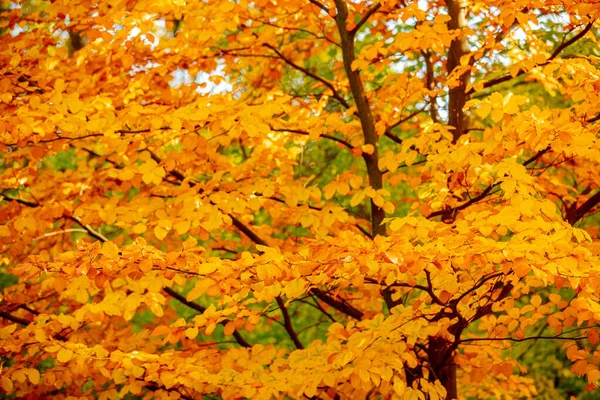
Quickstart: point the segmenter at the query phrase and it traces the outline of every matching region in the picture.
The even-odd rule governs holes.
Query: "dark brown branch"
[[[428,90],[433,91],[435,88],[435,84],[434,67],[431,58],[432,55],[430,51],[423,51],[423,55],[425,60],[426,66],[426,86]],[[436,100],[436,96],[430,94],[428,95],[429,105],[429,112],[433,122],[435,123],[439,123],[439,117],[437,104]]]
[[[349,15],[348,5],[346,4],[346,0],[335,0],[337,12],[335,19],[341,41],[342,56],[345,73],[346,74],[357,111],[363,133],[364,141],[366,145],[371,145],[374,149],[372,154],[363,153],[363,158],[365,161],[370,186],[375,190],[380,190],[383,186],[383,181],[381,172],[378,165],[379,155],[379,137],[376,131],[374,119],[360,74],[360,70],[353,70],[352,65],[356,58],[354,41],[355,34],[347,30],[347,23]],[[383,208],[375,204],[371,198],[370,202],[371,208],[371,231],[373,237],[386,234],[386,228],[383,222],[385,215]]]
[[[324,292],[318,289],[311,289],[310,293],[315,296],[326,304],[335,309],[355,319],[360,321],[362,319],[363,313],[359,310],[344,302],[338,301],[324,293]]]
[[[294,31],[298,32],[302,32],[310,35],[319,40],[324,40],[340,48],[340,44],[329,38],[325,36],[320,36],[309,30],[301,28],[294,27],[290,27],[282,26],[271,22],[259,20],[257,21],[263,24],[284,30]]]
[[[79,217],[72,216],[68,216],[67,219],[69,219],[75,222],[84,229],[85,229],[88,234],[103,243],[108,241],[108,239],[100,233],[95,230],[89,225],[83,223]]]
[[[227,215],[232,219],[232,224],[239,230],[243,233],[251,240],[256,244],[268,247],[268,244],[248,227],[235,217],[230,214]]]
[[[461,339],[460,342],[488,341],[507,341],[520,342],[532,340],[546,339],[549,340],[572,340],[576,341],[581,340],[586,340],[588,336],[576,337],[566,337],[556,335],[558,336],[540,336],[526,337],[521,339],[515,338],[506,337],[502,338],[475,338]]]
[[[180,172],[174,169],[167,172],[169,174],[174,177],[178,180],[183,182],[185,180],[185,176]],[[153,161],[154,161],[158,164],[159,164],[163,161],[154,152],[147,148],[144,150],[148,151]]]
[[[470,70],[461,73],[459,77],[459,85],[449,92],[448,107],[448,125],[454,128],[452,132],[453,138],[453,143],[456,143],[468,127],[468,118],[464,112],[464,108],[468,97],[466,90],[471,74]],[[462,35],[460,35],[451,41],[447,59],[447,71],[450,75],[456,70],[461,68],[461,58],[469,53],[467,38]],[[467,8],[463,1],[459,0],[446,0],[446,2],[450,19],[447,24],[450,30],[460,30],[467,26],[466,16]]]
[[[576,208],[569,212],[567,216],[567,220],[570,225],[574,225],[586,214],[590,211],[597,205],[600,203],[600,189],[597,193],[592,196],[580,206]]]
[[[202,306],[192,302],[187,301],[185,297],[180,294],[176,292],[171,288],[167,287],[163,287],[163,290],[172,297],[183,304],[201,313],[205,313],[206,308]],[[249,348],[251,346],[241,335],[237,330],[233,330],[233,336],[236,341],[240,346]],[[220,322],[221,325],[224,325],[231,321],[225,320]]]
[[[7,201],[14,201],[18,203],[26,206],[31,208],[35,208],[41,206],[37,203],[35,203],[20,199],[14,198],[7,196],[4,194],[0,194],[0,198],[1,197]]]
[[[318,137],[322,137],[336,142],[341,144],[350,149],[351,149],[355,148],[350,143],[346,141],[327,134],[322,134]],[[307,136],[309,135],[309,132],[304,131],[295,129],[276,129],[272,127],[271,126],[271,130],[275,132],[287,132],[294,133]]]
[[[415,111],[407,116],[402,118],[396,122],[386,128],[385,135],[387,137],[393,141],[401,145],[403,141],[391,132],[391,130],[414,117],[420,113],[425,110],[426,106],[424,106],[424,107]]]
[[[488,281],[490,280],[504,275],[504,273],[494,273],[480,279],[478,283],[477,283],[472,287],[468,290],[461,294],[455,301],[456,304],[460,303],[461,300],[471,293],[475,291],[482,286]]]
[[[326,6],[319,2],[315,0],[309,0],[309,2],[320,8],[325,11],[325,12],[329,14],[329,10]]]
[[[462,210],[478,202],[488,196],[489,193],[495,188],[500,185],[500,182],[487,186],[478,196],[477,196],[462,204],[458,206],[452,208],[439,210],[432,213],[427,216],[428,220],[429,219],[439,216],[453,215],[454,213]]]
[[[297,349],[304,349],[304,346],[299,339],[298,335],[295,331],[293,327],[291,319],[288,311],[281,297],[277,295],[276,301],[281,311],[284,321],[283,325],[286,331],[294,343]]]
[[[552,54],[546,61],[542,63],[536,66],[543,66],[547,64],[558,56],[563,50],[571,45],[580,39],[587,34],[593,26],[595,21],[590,21],[584,28],[584,29],[568,41],[564,41],[556,48]],[[526,73],[525,69],[519,69],[516,75],[505,75],[501,77],[485,82],[483,86],[484,89],[494,86],[501,83],[509,81],[513,79]],[[466,93],[471,94],[475,91],[473,88]]]
[[[373,239],[373,237],[371,233],[368,230],[357,224],[355,225],[357,228],[357,229],[366,236],[371,239]]]
[[[458,206],[451,208],[439,210],[432,213],[427,216],[428,220],[429,219],[439,216],[446,216],[453,215],[457,212],[467,208],[472,205],[480,201],[489,195],[492,191],[494,189],[499,186],[503,182],[498,182],[488,186],[477,196],[472,198],[466,202]],[[535,155],[531,157],[523,163],[523,166],[527,166],[532,163],[538,159],[543,155],[550,151],[550,147],[546,147],[545,149],[538,151]]]
[[[361,18],[357,24],[351,31],[354,34],[358,32],[361,28],[368,20],[371,16],[381,8],[381,4],[382,3],[378,2],[372,6]]]
[[[278,57],[293,68],[299,71],[313,79],[321,83],[331,90],[332,96],[342,104],[346,109],[350,108],[350,104],[345,100],[333,85],[333,84],[321,77],[313,73],[307,69],[295,63],[290,59],[284,55],[278,50],[274,47],[268,44],[264,44],[264,46],[270,49],[277,54]]]
[[[14,323],[17,323],[24,326],[28,326],[31,322],[23,318],[17,317],[5,312],[0,311],[0,317]]]
[[[14,316],[9,313],[4,312],[0,311],[0,318],[2,318],[12,322],[17,323],[23,326],[27,326],[31,324],[31,321],[26,320],[26,319]],[[54,335],[54,338],[61,341],[67,341],[68,339],[64,336],[59,333]]]

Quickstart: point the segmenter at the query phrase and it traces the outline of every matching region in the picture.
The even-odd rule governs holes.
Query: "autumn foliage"
[[[357,1],[345,0],[138,0],[32,0],[1,3],[0,22],[0,392],[17,398],[302,399],[373,399],[534,398],[545,394],[527,357],[547,345],[566,356],[564,368],[597,395],[600,378],[600,52],[598,44],[600,9],[594,1],[522,0]]]

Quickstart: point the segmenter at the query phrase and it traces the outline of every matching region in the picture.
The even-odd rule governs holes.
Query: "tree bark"
[[[341,41],[342,54],[344,67],[355,103],[363,132],[365,145],[372,145],[374,149],[372,154],[363,153],[363,157],[365,161],[370,185],[373,189],[378,190],[383,187],[382,179],[382,175],[378,165],[378,147],[379,137],[376,132],[374,120],[361,78],[359,69],[352,71],[352,63],[355,59],[354,36],[356,32],[347,30],[348,9],[345,0],[335,0],[337,12],[335,19],[338,29]],[[371,198],[371,229],[373,238],[378,235],[385,235],[385,227],[382,223],[385,217],[385,213],[382,207],[377,206]]]
[[[468,125],[468,121],[463,110],[467,100],[466,88],[470,78],[470,72],[465,72],[459,78],[460,82],[458,86],[449,89],[448,112],[448,124],[454,128],[453,133],[453,142],[456,143],[460,137],[466,132]],[[464,0],[446,0],[449,15],[451,19],[448,22],[448,28],[452,30],[463,29],[466,25],[466,10]],[[469,53],[466,38],[460,36],[451,42],[448,54],[447,67],[448,76],[460,65],[461,57]]]

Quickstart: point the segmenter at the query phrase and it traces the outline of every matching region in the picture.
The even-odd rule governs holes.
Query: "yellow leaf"
[[[491,109],[491,105],[489,102],[485,102],[487,103],[484,103],[478,108],[476,112],[479,117],[483,119],[484,118],[490,113]]]
[[[365,153],[370,155],[373,154],[375,149],[373,145],[369,144],[361,146],[362,151]]]
[[[119,258],[119,250],[117,246],[117,245],[112,242],[106,242],[105,244],[104,242],[102,249],[102,253],[109,258],[115,260]]]
[[[30,382],[35,385],[39,384],[40,380],[40,372],[36,369],[31,368],[27,370],[27,371]]]
[[[395,205],[391,202],[390,201],[386,201],[383,206],[384,212],[387,214],[393,214],[395,210]]]
[[[197,337],[199,331],[198,327],[193,327],[185,330],[185,334],[188,339],[193,339]]]
[[[135,378],[140,378],[144,375],[145,371],[146,370],[142,367],[137,365],[132,368],[132,373]]]
[[[83,102],[77,98],[73,97],[68,97],[64,99],[64,103],[66,104],[68,108],[71,113],[75,114],[82,110],[83,106]]]
[[[325,187],[323,189],[323,194],[326,200],[328,200],[333,197],[336,191],[337,187],[337,182],[330,182],[329,184],[325,185]]]
[[[13,390],[13,384],[11,380],[6,376],[2,376],[2,386],[3,390],[7,393],[11,393]]]
[[[127,168],[119,172],[118,178],[122,181],[128,181],[134,178],[135,174],[136,173],[132,170]]]
[[[587,95],[587,94],[585,91],[581,90],[576,90],[572,95],[572,99],[574,102],[578,102],[585,99]]]
[[[11,58],[9,65],[13,68],[17,66],[21,62],[21,58],[19,54],[17,53],[15,53]]]
[[[152,270],[153,266],[152,260],[148,258],[141,260],[139,264],[140,265],[140,269],[144,272],[148,272]]]
[[[514,179],[506,179],[500,184],[501,188],[505,193],[505,197],[509,197],[513,195],[515,191],[516,187],[516,180]]]
[[[504,115],[504,114],[503,110],[495,109],[491,111],[491,117],[493,121],[497,123],[501,121]]]
[[[507,114],[515,114],[519,112],[519,108],[516,102],[508,101],[503,107],[503,112]]]
[[[588,382],[588,383],[592,384],[600,380],[600,370],[596,369],[587,372]]]
[[[229,336],[231,336],[235,330],[235,325],[233,321],[230,321],[225,325],[224,330],[224,335]]]
[[[349,182],[350,186],[354,189],[359,189],[362,185],[363,178],[361,176],[357,175],[353,175],[349,180]]]
[[[336,358],[336,362],[340,367],[345,365],[349,363],[349,362],[353,360],[354,356],[353,352],[351,350],[347,350],[342,353]]]
[[[0,226],[0,237],[9,237],[11,233],[9,227],[5,225],[1,225],[3,226]]]
[[[365,192],[364,191],[360,191],[356,193],[355,193],[350,201],[350,205],[351,207],[355,207],[356,206],[362,202],[365,196]]]
[[[142,223],[139,223],[132,227],[132,229],[133,233],[138,234],[144,233],[147,229],[147,228],[146,224]]]
[[[307,286],[307,282],[302,279],[295,279],[284,286],[283,290],[286,296],[290,299],[297,298],[305,292]]]
[[[314,223],[315,217],[311,214],[307,212],[304,212],[300,218],[300,222],[302,226],[302,227],[307,228],[311,226]]]
[[[157,238],[157,239],[162,240],[167,236],[168,232],[168,230],[161,226],[157,225],[154,229],[154,233]]]
[[[390,229],[395,232],[396,231],[400,230],[406,223],[406,220],[402,218],[395,218],[397,219],[393,219],[390,224]]]
[[[349,185],[345,182],[341,182],[337,187],[337,192],[342,195],[345,196],[349,193],[350,189]]]
[[[166,175],[165,170],[160,166],[152,159],[148,159],[144,164],[139,167],[140,172],[143,174],[142,179],[146,184],[154,183],[155,184],[159,184]]]
[[[199,265],[199,274],[209,274],[216,271],[218,267],[219,266],[215,263],[204,263]]]
[[[62,363],[66,363],[70,361],[72,359],[73,355],[73,351],[69,349],[62,348],[58,353],[57,356],[57,360]]]
[[[491,226],[482,226],[484,227],[480,227],[479,230],[483,236],[488,236],[492,233],[493,229]]]
[[[351,67],[352,71],[361,70],[366,70],[369,66],[369,62],[365,60],[361,60],[357,59],[352,62]]]
[[[404,395],[406,389],[406,385],[404,381],[397,377],[394,378],[393,388],[396,395],[400,396],[400,397]]]
[[[189,231],[191,225],[191,221],[188,219],[180,221],[174,225],[174,228],[179,235],[183,235]]]

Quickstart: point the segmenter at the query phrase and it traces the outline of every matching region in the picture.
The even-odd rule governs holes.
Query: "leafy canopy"
[[[550,388],[540,370],[580,376],[578,389],[598,390],[600,299],[600,187],[600,53],[597,41],[600,10],[593,2],[542,0],[351,1],[347,0],[74,1],[4,1],[0,16],[0,264],[0,364],[1,388],[8,396],[34,398],[235,398],[403,399],[514,398],[573,394],[569,385]],[[562,352],[557,367],[539,364],[535,351]]]

